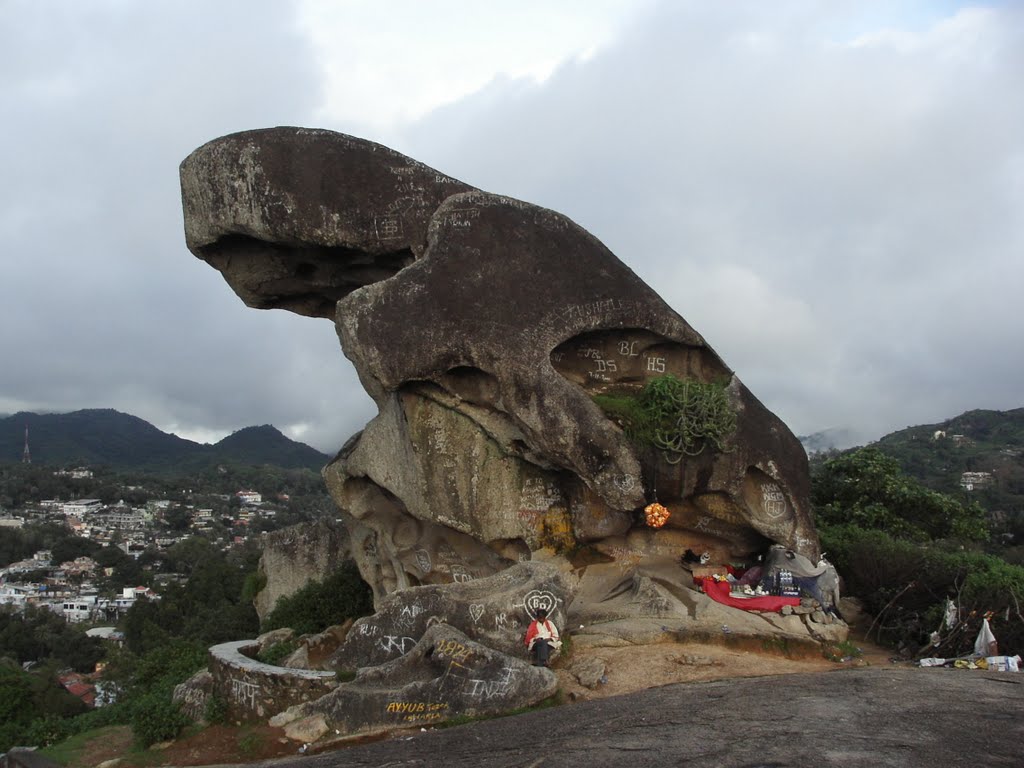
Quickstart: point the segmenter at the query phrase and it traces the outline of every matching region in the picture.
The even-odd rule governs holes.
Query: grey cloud
[[[939,25],[907,15],[918,26],[894,37],[854,41],[835,36],[862,23],[859,5],[662,3],[613,45],[586,62],[565,65],[547,83],[494,82],[487,91],[430,116],[407,133],[407,151],[471,183],[562,210],[597,235],[701,331],[761,399],[800,432],[847,425],[872,438],[908,424],[938,421],[967,409],[1020,407],[1024,364],[1015,353],[1024,326],[1014,298],[1024,283],[1020,210],[1024,210],[1024,100],[1019,84],[1024,68],[1024,16],[1017,5],[965,10]]]
[[[973,407],[1019,408],[1024,382],[1018,293],[1024,282],[1024,94],[1024,12],[1015,3],[967,10],[934,27],[939,10],[922,15],[919,4],[812,3],[652,2],[612,43],[585,61],[566,62],[545,83],[498,78],[482,91],[397,132],[394,147],[477,186],[562,210],[599,237],[699,330],[764,402],[801,433],[833,426],[855,426],[871,437],[908,424],[934,422]],[[189,2],[0,4],[0,108],[6,116],[0,191],[0,409],[118,407],[164,426],[224,431],[271,422],[325,451],[334,449],[373,412],[328,322],[246,309],[214,272],[186,252],[181,228],[177,165],[195,146],[230,131],[280,124],[313,125],[324,101],[317,63],[295,26],[290,3]],[[877,28],[880,17],[909,29],[850,41]]]
[[[366,397],[335,396],[358,387],[329,324],[246,309],[214,272],[187,253],[184,244],[176,166],[197,145],[231,131],[278,124],[307,124],[321,100],[317,65],[298,32],[287,3],[193,2],[4,4],[0,61],[0,100],[9,121],[1,154],[6,179],[0,191],[0,231],[4,244],[0,310],[4,326],[2,398],[8,405],[49,411],[111,406],[178,429],[229,431],[258,422],[285,428],[313,420],[326,422],[312,432],[318,448],[333,450],[366,419]]]

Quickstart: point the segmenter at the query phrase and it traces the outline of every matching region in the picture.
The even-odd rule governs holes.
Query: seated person
[[[561,644],[557,628],[547,617],[547,611],[543,609],[538,609],[526,633],[525,642],[534,659],[534,666],[548,667],[551,649],[560,648]]]

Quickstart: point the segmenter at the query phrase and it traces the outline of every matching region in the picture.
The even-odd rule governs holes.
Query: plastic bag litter
[[[924,667],[931,667],[944,666],[947,661],[945,658],[924,658],[919,661],[919,666]]]
[[[958,610],[956,605],[952,600],[947,598],[944,614],[944,624],[947,629],[951,629],[955,627],[958,622]]]
[[[994,655],[997,647],[996,639],[989,624],[987,617],[983,622],[982,626],[977,636],[974,647],[974,655],[980,657],[986,657]]]
[[[1003,656],[997,656],[987,657],[985,660],[988,670],[1008,672],[1020,672],[1021,657],[1018,655],[1013,657]]]

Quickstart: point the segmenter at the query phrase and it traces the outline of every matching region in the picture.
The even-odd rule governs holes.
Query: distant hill
[[[329,460],[328,456],[304,444],[291,440],[272,426],[249,427],[236,432],[213,445],[201,444],[165,433],[140,418],[110,409],[90,409],[61,414],[18,413],[0,419],[0,462],[19,462],[23,457],[25,426],[29,428],[30,451],[33,462],[51,465],[104,465],[119,469],[143,470],[167,473],[198,470],[222,463],[249,464],[270,464],[284,468],[307,468],[317,471]]]
[[[992,474],[992,485],[973,488],[970,494],[989,510],[1024,511],[1024,408],[1007,411],[974,410],[940,423],[911,427],[886,435],[875,444],[879,449],[897,459],[904,471],[928,486],[946,493],[961,491],[960,481],[963,472],[986,472]]]
[[[825,451],[846,449],[858,444],[860,440],[853,430],[842,428],[831,428],[808,435],[798,437],[805,450],[809,454]]]
[[[319,471],[328,461],[330,457],[303,443],[291,440],[270,424],[244,428],[224,438],[213,446],[218,455],[227,460],[249,464],[268,464],[288,468],[308,467]]]

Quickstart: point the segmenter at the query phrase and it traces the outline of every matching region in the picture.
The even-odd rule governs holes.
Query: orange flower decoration
[[[670,516],[669,510],[659,503],[655,502],[647,506],[644,511],[647,525],[652,528],[661,528],[668,520]]]

